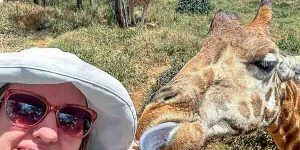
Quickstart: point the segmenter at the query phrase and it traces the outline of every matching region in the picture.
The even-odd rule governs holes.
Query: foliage
[[[202,14],[206,13],[207,14],[211,9],[212,11],[212,6],[210,2],[210,0],[179,0],[178,5],[176,11],[182,13],[197,13],[195,14],[199,13]]]
[[[105,24],[112,20],[110,10],[111,9],[109,5],[104,3],[101,7],[92,7],[89,9],[84,10],[80,10],[74,9],[75,6],[70,7],[65,6],[43,7],[37,5],[17,2],[17,3],[8,2],[0,6],[1,11],[0,18],[0,33],[19,32],[24,32],[29,30],[38,31],[45,30],[56,35],[58,35],[68,31],[101,23]]]

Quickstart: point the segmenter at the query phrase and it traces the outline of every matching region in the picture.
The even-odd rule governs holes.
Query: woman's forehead
[[[8,88],[12,89],[16,89],[25,90],[39,95],[46,98],[49,103],[53,105],[58,106],[68,104],[77,104],[86,106],[86,99],[84,95],[76,86],[71,83],[67,82],[69,83],[49,84],[28,84],[12,83],[8,85]]]

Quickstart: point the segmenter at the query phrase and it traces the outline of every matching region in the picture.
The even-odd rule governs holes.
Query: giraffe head
[[[283,99],[285,86],[284,82],[288,80],[299,80],[300,75],[300,64],[295,57],[286,56],[279,53],[279,49],[270,37],[269,27],[272,17],[271,4],[270,0],[262,0],[256,16],[249,24],[241,25],[239,18],[236,14],[220,11],[216,13],[211,24],[209,33],[199,53],[191,59],[173,79],[169,83],[153,94],[149,103],[144,109],[140,118],[136,137],[141,140],[141,149],[158,149],[158,148],[179,150],[194,149],[199,149],[207,139],[229,135],[241,135],[255,130],[260,127],[268,126],[277,119],[280,109],[281,100]]]

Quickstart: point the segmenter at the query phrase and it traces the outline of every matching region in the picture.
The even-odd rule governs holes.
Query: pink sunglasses
[[[5,106],[9,120],[15,125],[23,128],[32,127],[40,123],[47,115],[50,111],[54,111],[56,115],[57,124],[60,129],[68,135],[77,138],[83,138],[88,135],[97,117],[97,113],[93,110],[85,106],[68,104],[63,106],[53,106],[49,104],[45,98],[41,96],[28,91],[16,89],[6,89],[2,100],[5,102]]]

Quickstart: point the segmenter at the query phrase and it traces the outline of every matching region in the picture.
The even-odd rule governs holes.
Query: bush
[[[212,4],[211,6],[210,0],[179,0],[179,1],[176,11],[182,13],[194,13],[198,14],[198,13],[202,14],[207,13],[212,9]]]
[[[0,33],[18,32],[29,31],[38,31],[45,30],[49,32],[54,33],[58,35],[68,31],[74,30],[79,28],[86,27],[96,24],[107,24],[111,22],[111,9],[109,5],[105,3],[98,7],[98,6],[84,10],[77,10],[70,6],[63,6],[43,7],[41,6],[23,2],[8,2],[0,6],[1,13],[0,14]]]

